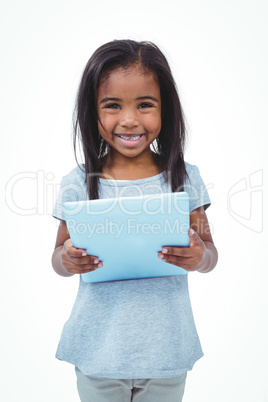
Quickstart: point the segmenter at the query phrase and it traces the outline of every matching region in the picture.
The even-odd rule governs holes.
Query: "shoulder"
[[[63,176],[61,183],[63,185],[73,184],[77,184],[84,185],[85,181],[85,171],[83,165],[79,165],[72,169],[70,172]]]
[[[188,176],[188,177],[186,181],[189,181],[190,183],[194,181],[199,177],[200,177],[200,173],[199,169],[196,165],[185,162],[186,171]]]
[[[86,195],[87,193],[86,189],[85,172],[82,166],[77,166],[62,178],[60,186],[60,193],[65,201],[71,201],[82,200],[86,199]]]
[[[67,174],[62,178],[57,196],[57,199],[54,207],[53,214],[54,217],[61,220],[64,220],[63,212],[62,210],[62,206],[64,202],[72,202],[79,201],[87,199],[86,190],[85,177],[85,173],[82,167],[77,166],[77,167],[73,169]]]
[[[190,209],[191,211],[201,206],[205,206],[205,209],[210,205],[211,201],[205,184],[200,174],[199,168],[195,165],[185,162],[186,169],[188,177],[186,179],[184,189],[189,193],[190,201]]]

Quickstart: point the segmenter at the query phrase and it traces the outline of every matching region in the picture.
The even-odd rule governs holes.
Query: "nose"
[[[122,111],[122,113],[121,118],[119,123],[121,127],[133,128],[138,126],[139,124],[136,112],[132,109],[128,109],[124,111]]]

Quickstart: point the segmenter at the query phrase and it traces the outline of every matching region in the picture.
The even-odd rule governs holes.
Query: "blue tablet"
[[[63,204],[63,213],[73,245],[77,248],[85,249],[89,255],[97,256],[103,263],[103,267],[92,272],[82,274],[83,282],[100,282],[188,274],[184,269],[164,262],[157,257],[157,253],[165,246],[174,246],[189,247],[189,237],[188,232],[190,227],[189,206],[189,195],[185,192],[172,193],[142,196],[92,200],[75,202],[68,202]]]

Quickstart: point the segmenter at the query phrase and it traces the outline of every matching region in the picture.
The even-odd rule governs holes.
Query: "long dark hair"
[[[90,200],[99,198],[98,190],[99,182],[99,175],[102,171],[103,165],[103,158],[107,150],[107,145],[101,138],[98,131],[98,115],[97,98],[100,81],[104,76],[120,67],[127,68],[133,65],[140,65],[145,71],[152,72],[158,80],[160,90],[162,109],[162,123],[161,130],[156,140],[157,146],[154,151],[158,154],[159,168],[164,171],[166,181],[170,182],[172,191],[182,191],[187,174],[184,161],[185,127],[184,117],[176,85],[166,58],[157,46],[150,42],[138,42],[131,40],[114,40],[99,47],[90,58],[84,70],[78,92],[74,115],[74,149],[76,154],[77,139],[81,142],[85,161],[85,167],[87,190]]]

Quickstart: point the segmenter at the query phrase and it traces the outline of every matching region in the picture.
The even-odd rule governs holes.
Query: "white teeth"
[[[118,135],[118,137],[123,139],[126,140],[133,141],[138,139],[142,136],[140,135],[134,136],[130,136]]]

